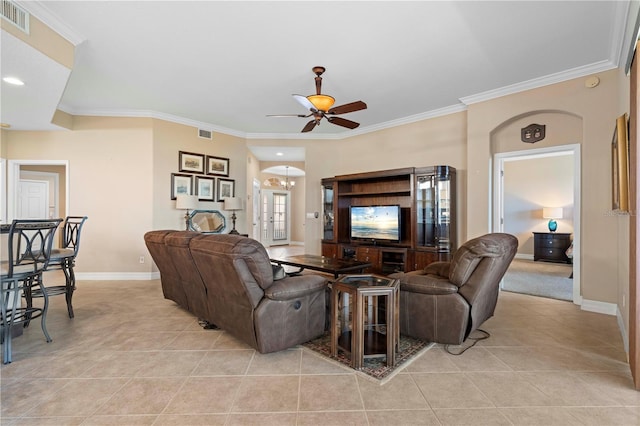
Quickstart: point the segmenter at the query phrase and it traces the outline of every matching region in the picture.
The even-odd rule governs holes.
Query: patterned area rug
[[[377,381],[381,384],[385,383],[402,370],[422,354],[431,348],[435,344],[422,341],[406,336],[400,335],[399,351],[396,355],[396,365],[392,367],[386,366],[384,357],[372,358],[365,358],[363,369],[355,371],[364,377]],[[343,352],[339,349],[337,359],[330,356],[330,333],[325,333],[324,335],[316,339],[303,344],[302,346],[329,360],[350,368],[350,358]]]

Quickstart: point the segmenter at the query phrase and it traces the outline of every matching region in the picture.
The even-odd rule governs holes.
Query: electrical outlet
[[[145,262],[145,258],[144,256],[140,256],[139,258],[139,262],[140,264],[144,264]]]

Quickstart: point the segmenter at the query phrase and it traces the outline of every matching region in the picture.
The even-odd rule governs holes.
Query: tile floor
[[[79,281],[74,303],[76,318],[68,320],[63,297],[53,297],[47,325],[54,342],[46,344],[38,323],[33,324],[14,342],[13,363],[1,367],[1,425],[364,425],[512,425],[640,425],[640,393],[634,390],[615,317],[586,312],[571,303],[505,292],[501,293],[495,316],[483,326],[492,336],[460,356],[449,355],[439,344],[421,356],[383,387],[297,347],[278,353],[262,355],[220,330],[203,330],[194,317],[162,297],[159,280],[145,281]],[[55,281],[61,277],[47,276],[45,280]]]

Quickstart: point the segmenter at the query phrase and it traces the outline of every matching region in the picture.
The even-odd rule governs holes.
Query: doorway
[[[262,190],[262,237],[261,242],[266,248],[275,245],[290,245],[290,240],[291,223],[290,220],[291,213],[290,198],[290,192],[282,190]]]
[[[7,169],[7,194],[6,203],[7,209],[6,213],[7,223],[18,217],[19,208],[21,201],[20,189],[21,181],[21,173],[27,171],[33,176],[39,176],[36,180],[47,180],[53,183],[54,188],[50,189],[49,193],[58,199],[54,207],[50,209],[51,202],[47,204],[47,210],[42,217],[46,218],[51,216],[55,217],[68,215],[69,209],[69,165],[67,160],[8,160]]]
[[[571,300],[576,304],[582,304],[580,289],[580,153],[580,144],[572,144],[553,147],[495,154],[494,159],[494,177],[493,228],[495,232],[509,232],[509,223],[504,223],[509,220],[505,212],[509,208],[507,203],[514,202],[509,197],[505,196],[505,188],[508,184],[509,176],[504,173],[506,163],[549,158],[567,155],[573,166],[573,172],[569,178],[573,180],[571,185],[572,201],[569,216],[573,223],[572,233],[573,237],[573,274],[571,290]],[[529,224],[544,220],[541,213],[533,212],[529,209],[521,214]],[[548,207],[560,207],[550,205]],[[541,205],[538,211],[542,210]],[[542,205],[547,204],[543,201]]]

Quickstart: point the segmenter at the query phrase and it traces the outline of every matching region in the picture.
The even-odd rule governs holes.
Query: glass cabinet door
[[[417,222],[416,243],[417,247],[430,248],[438,250],[452,250],[455,245],[455,232],[452,228],[451,224],[455,214],[454,208],[455,190],[455,169],[445,166],[437,166],[416,176],[416,214]]]
[[[335,215],[334,206],[334,182],[332,181],[322,180],[322,197],[323,219],[323,235],[322,239],[325,241],[335,241],[335,220],[334,213]]]
[[[417,246],[431,247],[435,246],[436,237],[435,233],[436,229],[436,225],[435,208],[436,204],[435,195],[435,180],[433,175],[425,175],[416,177],[417,185],[416,197],[417,229]]]

